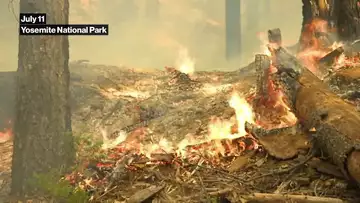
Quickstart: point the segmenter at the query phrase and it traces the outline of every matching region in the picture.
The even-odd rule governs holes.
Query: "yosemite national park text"
[[[19,35],[23,35],[108,35],[108,25],[41,25],[20,25]]]

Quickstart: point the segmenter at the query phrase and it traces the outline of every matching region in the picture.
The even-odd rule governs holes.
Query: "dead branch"
[[[140,203],[145,201],[152,197],[163,189],[164,189],[165,186],[151,186],[149,187],[144,189],[137,192],[130,197],[126,202],[129,203]]]
[[[340,199],[335,198],[321,197],[302,195],[295,195],[279,194],[259,193],[254,193],[254,194],[246,196],[242,196],[242,197],[245,201],[243,203],[255,201],[259,203],[261,202],[265,203],[266,202],[286,202],[307,203],[344,203],[344,201]]]
[[[247,180],[248,182],[252,181],[265,177],[270,176],[279,175],[287,173],[290,173],[297,170],[301,167],[303,166],[315,156],[312,154],[311,154],[301,162],[287,169],[283,170],[276,171],[265,174],[258,176],[252,178]]]
[[[335,49],[327,54],[319,60],[319,63],[323,65],[330,66],[332,66],[335,61],[335,59],[341,55],[344,51],[344,48],[342,47],[337,47],[339,48]]]

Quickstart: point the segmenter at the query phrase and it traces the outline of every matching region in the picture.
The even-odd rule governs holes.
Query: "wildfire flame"
[[[202,150],[209,151],[207,155],[215,156],[219,154],[223,155],[227,152],[235,152],[229,144],[225,146],[222,143],[223,140],[228,140],[228,143],[235,139],[246,135],[245,126],[245,122],[255,123],[252,108],[243,97],[236,93],[233,93],[229,101],[229,106],[234,109],[235,113],[234,117],[228,120],[215,117],[211,118],[208,128],[208,134],[202,138],[198,138],[192,135],[187,135],[183,140],[176,144],[175,144],[164,138],[161,138],[158,143],[144,144],[141,142],[144,137],[150,133],[148,129],[138,129],[128,135],[123,132],[121,132],[117,138],[113,140],[109,140],[105,132],[103,132],[103,137],[104,141],[102,149],[107,150],[115,148],[119,149],[122,151],[132,151],[135,153],[143,155],[151,159],[152,154],[174,153],[183,158],[189,158],[194,151],[188,151],[187,147],[195,145],[208,144],[206,148],[204,146]],[[212,150],[207,150],[211,148]]]
[[[271,127],[281,128],[282,127],[292,126],[292,125],[296,124],[297,120],[296,115],[292,112],[291,112],[290,108],[286,102],[285,101],[286,99],[282,90],[276,88],[272,80],[269,79],[267,82],[268,84],[268,91],[270,98],[267,98],[267,101],[264,101],[266,106],[269,107],[274,108],[277,112],[281,114],[280,119],[280,124],[276,126],[271,125]],[[273,74],[277,72],[277,68],[276,67],[272,65],[272,55],[270,49],[275,49],[279,47],[279,45],[272,43],[269,42],[264,32],[261,32],[257,34],[258,38],[262,43],[261,50],[262,50],[262,54],[269,56],[270,60],[269,74]],[[267,128],[269,127],[265,125],[261,127]]]
[[[319,19],[314,19],[312,22],[305,26],[301,38],[301,44],[302,46],[300,52],[296,56],[303,64],[308,69],[322,80],[328,73],[320,69],[319,64],[320,59],[321,59],[333,50],[346,46],[341,42],[331,42],[330,37],[332,30],[328,30],[328,25],[326,21]],[[281,89],[275,89],[273,82],[270,80],[268,85],[271,105],[272,106],[285,114],[281,118],[282,122],[279,127],[283,127],[295,124],[297,120],[296,116],[291,112],[289,107],[285,101],[284,94]],[[360,61],[358,56],[354,57],[348,57],[343,53],[337,57],[328,71],[335,71],[343,67],[353,66],[358,66]],[[258,33],[258,37],[262,42],[263,46],[263,54],[271,56],[271,52],[268,47],[271,46],[266,38],[265,33]],[[269,74],[277,72],[276,67],[271,65]]]
[[[244,136],[248,133],[245,130],[245,122],[255,123],[252,108],[248,102],[244,98],[239,96],[237,93],[233,93],[229,101],[229,106],[235,110],[235,116],[229,120],[226,120],[216,117],[211,118],[208,128],[209,135],[203,139],[197,139],[193,136],[189,135],[178,144],[178,152],[185,158],[189,153],[185,150],[187,146],[198,145],[204,143],[212,143],[213,151],[212,156],[216,156],[218,154],[224,155],[228,147],[228,151],[233,151],[232,146],[228,145],[224,145],[220,142],[223,140],[233,140],[240,137]],[[234,130],[234,126],[237,128]]]
[[[255,123],[254,116],[253,112],[251,107],[244,98],[240,97],[237,93],[234,93],[231,98],[229,102],[230,108],[231,106],[234,110],[235,108],[235,112],[237,123],[238,136],[243,136],[247,134],[245,130],[245,124],[246,122],[251,123]]]
[[[324,74],[319,70],[318,63],[320,59],[330,52],[344,45],[342,42],[335,42],[337,41],[331,43],[327,37],[333,31],[328,29],[328,24],[325,20],[315,19],[312,22],[305,26],[305,28],[302,34],[301,41],[303,45],[302,50],[297,54],[297,58],[302,61],[305,67],[309,69],[313,73],[320,78],[324,78]],[[358,64],[358,60],[354,60],[354,58],[348,58],[343,54],[335,59],[335,63],[333,64],[332,69],[335,70],[348,65],[354,65]]]

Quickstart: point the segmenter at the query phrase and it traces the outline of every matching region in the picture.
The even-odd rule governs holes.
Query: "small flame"
[[[244,136],[248,133],[245,130],[245,122],[254,123],[254,115],[251,107],[244,98],[239,96],[237,93],[233,93],[229,101],[229,106],[235,110],[235,116],[228,120],[217,117],[212,117],[208,126],[208,130],[209,134],[203,139],[197,139],[193,136],[189,135],[178,144],[178,152],[183,156],[187,156],[187,154],[184,150],[187,146],[196,145],[204,143],[212,143],[212,149],[214,153],[210,153],[214,156],[219,153],[224,155],[226,150],[224,145],[221,142],[221,140],[233,140],[240,137]],[[228,150],[233,151],[231,145],[227,145]]]
[[[317,61],[328,53],[331,49],[322,43],[321,37],[318,37],[316,33],[327,33],[328,29],[327,28],[328,24],[326,21],[319,19],[314,19],[312,22],[305,26],[304,32],[302,33],[301,40],[301,44],[304,46],[301,51],[297,56],[311,72],[320,77],[322,77],[322,76],[317,67]]]
[[[0,143],[4,143],[10,140],[11,140],[13,133],[11,128],[6,129],[8,128],[4,129],[4,131],[0,132]]]
[[[177,70],[181,72],[186,74],[191,75],[194,73],[195,69],[195,63],[194,59],[192,59],[189,55],[188,50],[184,48],[183,48],[181,49],[180,49],[178,58],[176,62],[177,66]]]
[[[234,110],[235,108],[235,113],[237,122],[238,130],[238,134],[239,136],[243,136],[246,135],[245,126],[245,122],[252,123],[252,124],[255,123],[254,118],[254,116],[252,108],[246,100],[238,95],[237,93],[233,93],[233,94],[229,102],[230,108],[231,106]]]
[[[268,56],[271,56],[271,53],[268,47],[269,46],[269,42],[267,38],[265,33],[264,32],[261,32],[257,33],[257,36],[259,40],[260,40],[262,45],[261,44],[261,49],[262,51],[260,52]]]

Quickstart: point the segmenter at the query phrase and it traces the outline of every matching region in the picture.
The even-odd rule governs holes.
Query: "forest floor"
[[[292,125],[297,119],[277,105],[270,109],[252,109],[251,101],[254,95],[256,80],[255,65],[251,64],[244,69],[231,72],[196,72],[188,75],[170,68],[163,70],[137,70],[120,67],[93,65],[86,62],[73,62],[71,66],[71,84],[73,111],[73,129],[79,145],[79,167],[74,173],[67,176],[67,181],[84,191],[92,202],[348,202],[360,202],[358,189],[345,180],[339,170],[321,157],[317,158],[308,156],[308,151],[311,146],[310,140],[293,125],[291,133],[274,135],[260,141],[245,132],[245,121],[259,124],[268,130]],[[12,143],[11,138],[0,143],[1,162],[0,169],[0,196],[9,192]]]

